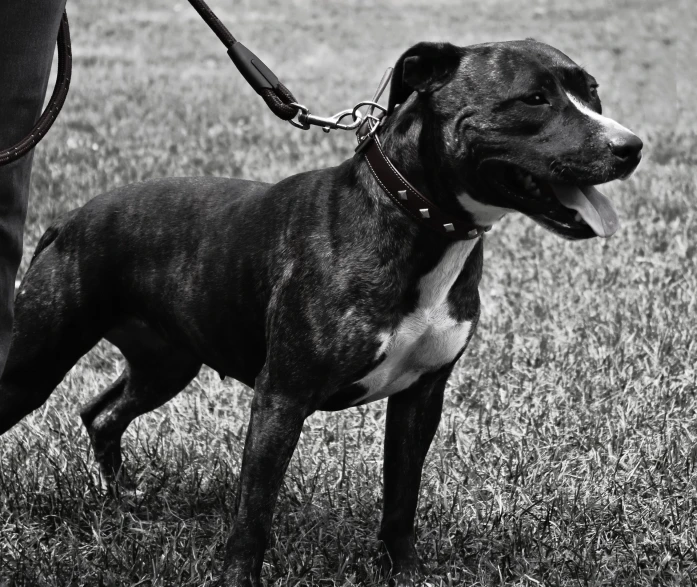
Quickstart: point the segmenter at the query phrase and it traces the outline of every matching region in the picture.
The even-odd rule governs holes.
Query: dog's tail
[[[79,209],[75,209],[61,215],[51,224],[41,237],[38,243],[31,260],[30,265],[31,266],[40,254],[49,246],[53,243],[67,223],[73,218]]]

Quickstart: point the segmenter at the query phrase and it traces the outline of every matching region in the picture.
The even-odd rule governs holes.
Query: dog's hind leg
[[[200,370],[201,363],[188,352],[162,343],[154,347],[143,341],[147,338],[118,336],[114,337],[107,335],[122,351],[126,357],[128,364],[121,376],[109,387],[82,409],[81,417],[88,431],[96,459],[107,482],[112,483],[125,477],[120,471],[122,466],[121,438],[127,427],[135,418],[161,406],[184,389]],[[139,329],[142,336],[144,328]]]
[[[84,301],[88,297],[87,288],[76,288],[73,262],[50,246],[38,256],[30,268],[22,283],[15,301],[15,317],[11,345],[6,365],[0,381],[0,434],[6,432],[28,414],[42,405],[76,362],[98,342],[102,335],[103,325],[108,319],[103,310],[89,306]]]

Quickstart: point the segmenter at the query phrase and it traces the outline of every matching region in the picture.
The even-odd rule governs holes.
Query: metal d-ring
[[[354,117],[356,112],[358,112],[362,107],[369,106],[371,107],[370,114],[367,116],[372,116],[372,111],[377,108],[377,109],[381,110],[383,114],[387,113],[387,108],[378,103],[374,101],[362,101],[355,105],[353,109]]]
[[[368,143],[363,140],[375,135],[380,125],[383,117],[387,112],[387,108],[374,101],[363,101],[354,106],[354,114],[356,113],[360,114],[359,109],[366,106],[370,107],[367,113],[363,118],[363,122],[358,129],[359,142],[366,144]],[[372,112],[376,109],[380,110],[379,115],[375,116]],[[366,123],[368,126],[368,131],[363,130]]]

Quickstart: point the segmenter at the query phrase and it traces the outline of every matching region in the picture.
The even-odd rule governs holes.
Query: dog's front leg
[[[451,368],[442,371],[429,377],[425,376],[409,389],[390,397],[388,401],[384,455],[384,492],[383,515],[379,537],[387,551],[383,556],[383,568],[391,573],[391,584],[395,587],[412,587],[420,584],[423,570],[415,549],[414,524],[423,464],[430,445],[440,421],[444,390]]]
[[[259,585],[264,553],[269,535],[275,504],[286,469],[298,441],[307,412],[307,406],[281,393],[276,383],[263,370],[256,382],[250,420],[244,450],[236,503],[237,513],[232,534],[227,542],[224,571],[219,582],[220,587],[247,587]]]

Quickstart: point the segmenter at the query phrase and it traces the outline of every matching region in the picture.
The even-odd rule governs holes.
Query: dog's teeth
[[[531,191],[531,192],[533,195],[538,197],[541,196],[541,192],[539,188],[536,188]]]
[[[526,189],[530,189],[534,182],[532,178],[529,174],[525,176],[523,180],[523,184]]]
[[[577,212],[574,217],[575,221],[580,222],[582,221],[582,217],[581,217],[580,213]]]

